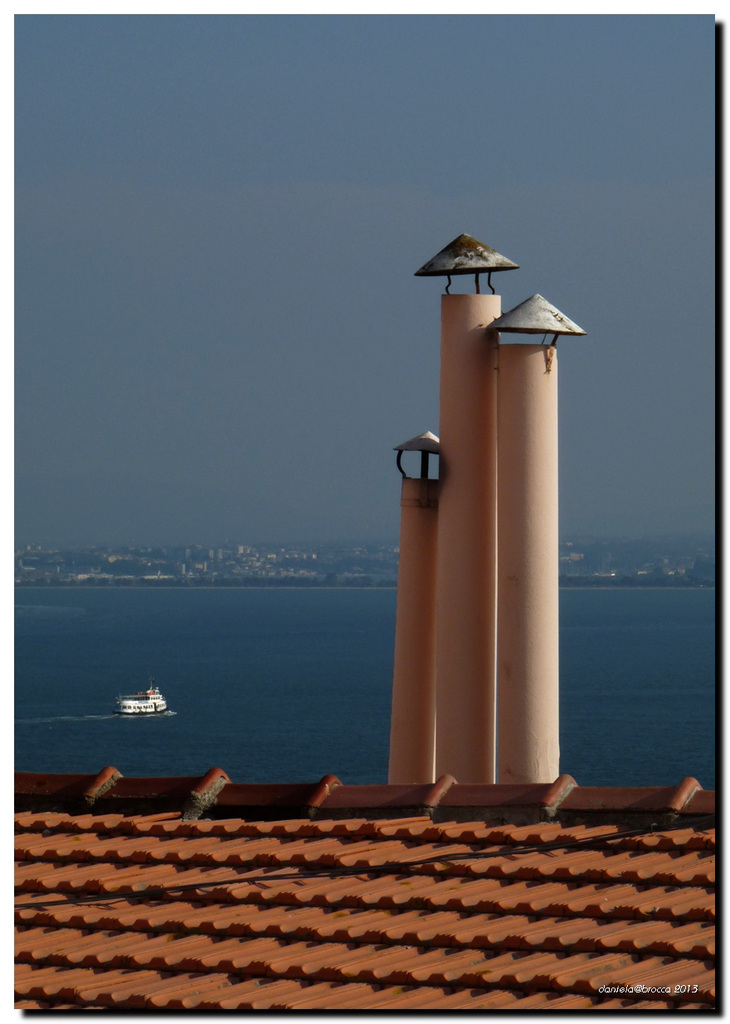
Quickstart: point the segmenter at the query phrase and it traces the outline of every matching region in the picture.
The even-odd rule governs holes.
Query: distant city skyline
[[[15,586],[256,586],[395,586],[398,574],[399,545],[290,544],[252,545],[235,543],[217,546],[203,545],[136,547],[96,547],[65,550],[45,550],[34,544],[15,552]],[[559,572],[561,585],[715,586],[715,542],[689,538],[659,541],[586,540],[562,541],[559,548]]]
[[[521,266],[493,280],[505,310],[539,292],[589,333],[559,342],[561,535],[647,536],[714,533],[714,18],[709,15],[503,16],[22,15],[16,17],[16,295],[16,544],[220,544],[226,536],[254,544],[281,539],[313,543],[382,541],[398,536],[400,481],[392,446],[428,429],[438,434],[439,304],[443,281],[413,277],[415,270],[461,232],[469,232]],[[472,290],[472,279],[461,279],[451,291]]]

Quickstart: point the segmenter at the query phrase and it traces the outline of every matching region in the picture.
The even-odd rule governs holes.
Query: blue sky
[[[18,543],[156,543],[285,540],[384,540],[397,538],[400,482],[392,446],[427,429],[438,431],[439,280],[414,278],[414,271],[460,232],[468,232],[521,265],[520,270],[494,278],[505,311],[538,291],[586,330],[587,337],[560,343],[560,481],[562,534],[642,535],[712,530],[714,493],[714,18],[704,16],[254,16],[17,16],[16,21],[16,528]]]

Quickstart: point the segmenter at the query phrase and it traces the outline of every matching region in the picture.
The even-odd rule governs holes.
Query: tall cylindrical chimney
[[[496,462],[498,333],[488,326],[500,313],[500,296],[479,294],[442,295],[440,403],[441,480],[438,534],[436,656],[436,776],[450,772],[461,783],[494,782],[495,762],[496,588],[497,467]]]
[[[559,775],[558,700],[558,491],[557,360],[555,347],[525,344],[500,344],[498,443],[499,516],[498,521],[498,781],[502,783],[552,782]]]
[[[416,479],[405,477],[402,482],[400,541],[388,783],[429,783],[434,781],[435,708],[435,596],[438,495],[439,481],[425,478]]]
[[[442,299],[440,403],[441,454],[436,592],[436,776],[451,774],[462,783],[493,783],[495,774],[496,606],[496,457],[498,333],[489,326],[500,313],[500,301],[491,284],[492,273],[518,269],[518,265],[469,235],[461,234],[416,272],[417,276],[447,277],[446,292]],[[477,294],[449,294],[453,276],[474,275]],[[492,295],[480,294],[480,276],[485,273]]]
[[[585,331],[540,296],[534,295],[500,317],[492,326],[502,333],[543,334],[543,342],[552,334],[552,345],[500,344],[498,439],[498,687],[497,778],[499,783],[538,783],[552,781],[559,775],[558,578],[558,513],[557,338],[562,335],[585,335]]]

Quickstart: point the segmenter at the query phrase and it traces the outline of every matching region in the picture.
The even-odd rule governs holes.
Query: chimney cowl
[[[461,234],[415,272],[415,276],[450,276],[518,269],[518,265],[491,248],[467,234]]]
[[[571,335],[585,335],[586,332],[540,295],[535,294],[491,322],[489,327],[504,333],[550,334]]]
[[[439,438],[430,431],[426,432],[400,444],[394,447],[394,451],[423,451],[431,453],[438,454],[440,449],[440,445]]]

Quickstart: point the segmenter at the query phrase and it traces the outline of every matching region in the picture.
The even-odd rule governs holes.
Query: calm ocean
[[[212,766],[222,767],[235,782],[313,781],[330,772],[349,784],[386,782],[395,605],[395,590],[263,589],[76,589],[16,590],[15,762],[17,770],[93,773],[110,764],[126,775],[200,776]],[[561,770],[572,774],[581,785],[664,785],[694,774],[706,789],[715,788],[714,590],[577,589],[561,591]],[[114,716],[115,696],[141,688],[153,676],[175,714],[143,720]]]

